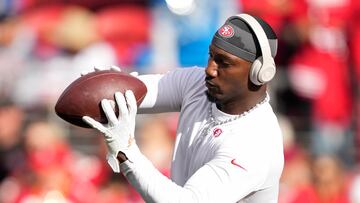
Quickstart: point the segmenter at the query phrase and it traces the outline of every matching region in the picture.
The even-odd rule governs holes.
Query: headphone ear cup
[[[273,59],[272,61],[264,64],[263,62],[263,58],[262,57],[258,57],[253,63],[250,70],[250,81],[256,85],[262,85],[268,82],[274,77],[276,72],[276,68]]]
[[[259,82],[261,82],[263,84],[268,82],[275,76],[276,70],[275,65],[271,63],[269,64],[263,64],[263,65],[259,73],[258,78]]]
[[[258,78],[260,70],[261,70],[262,65],[262,61],[260,57],[258,58],[253,62],[251,67],[250,69],[249,76],[252,83],[256,85],[262,85],[262,83],[260,82]]]

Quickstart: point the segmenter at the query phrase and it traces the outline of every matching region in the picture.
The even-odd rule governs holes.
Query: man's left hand
[[[117,156],[119,152],[126,154],[130,147],[135,141],[134,137],[135,125],[135,120],[137,112],[137,105],[135,97],[132,91],[129,90],[125,92],[125,98],[122,93],[118,92],[115,93],[115,97],[116,103],[119,109],[119,115],[120,116],[116,117],[114,110],[111,104],[110,100],[104,99],[101,101],[101,105],[104,112],[107,118],[108,122],[107,124],[103,124],[97,121],[90,117],[86,116],[83,117],[83,120],[92,127],[98,130],[103,134],[109,151],[108,152],[107,160],[114,172],[120,172],[119,165],[119,161],[117,160]]]

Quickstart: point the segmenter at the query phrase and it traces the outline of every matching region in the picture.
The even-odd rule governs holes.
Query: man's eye
[[[225,61],[221,59],[215,59],[215,61],[219,66],[226,67],[230,66],[230,64]]]
[[[225,67],[229,67],[231,65],[229,63],[223,62],[222,61],[221,66]]]

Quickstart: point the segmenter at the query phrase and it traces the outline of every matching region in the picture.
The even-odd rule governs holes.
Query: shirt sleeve
[[[180,68],[170,71],[165,74],[155,74],[141,75],[137,77],[146,85],[147,89],[147,93],[144,99],[139,108],[138,113],[150,113],[173,112],[179,112],[185,96],[194,83],[200,80],[204,81],[204,70],[201,68],[194,67],[192,68]]]
[[[225,154],[219,154],[213,159],[202,167],[186,182],[184,186],[179,186],[163,175],[152,165],[150,161],[137,150],[137,154],[130,162],[129,160],[119,165],[121,170],[131,184],[141,195],[146,202],[167,202],[171,203],[190,202],[225,202],[234,203],[250,194],[254,191],[258,190],[265,180],[267,168],[264,162],[259,161],[255,161],[248,163],[243,167],[238,166],[232,162],[233,157]]]

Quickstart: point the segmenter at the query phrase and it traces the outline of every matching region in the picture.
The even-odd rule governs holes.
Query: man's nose
[[[218,73],[218,70],[217,65],[214,60],[209,60],[208,64],[205,71],[207,75],[213,77],[217,77]]]

